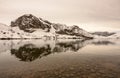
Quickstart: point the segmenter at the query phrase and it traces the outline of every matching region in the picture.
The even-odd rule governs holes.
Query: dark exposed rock
[[[25,31],[28,32],[34,31],[34,29],[38,28],[43,29],[43,30],[47,28],[48,30],[49,28],[50,30],[51,26],[46,24],[40,19],[35,16],[34,16],[31,14],[26,14],[22,16],[15,20],[14,23],[12,20],[11,25],[12,27],[19,26],[20,29]]]

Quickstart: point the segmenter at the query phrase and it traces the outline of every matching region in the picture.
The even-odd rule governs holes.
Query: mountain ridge
[[[40,29],[44,31],[45,32],[47,32],[59,35],[64,35],[73,36],[80,37],[89,38],[93,38],[93,37],[90,33],[86,31],[81,28],[78,28],[80,27],[75,25],[71,26],[68,26],[64,24],[56,23],[51,23],[50,21],[42,19],[43,18],[38,18],[35,16],[31,14],[25,14],[19,17],[14,21],[12,21],[10,26],[14,28],[15,27],[19,27],[19,29],[24,31],[26,32],[33,33],[37,30],[35,29]]]

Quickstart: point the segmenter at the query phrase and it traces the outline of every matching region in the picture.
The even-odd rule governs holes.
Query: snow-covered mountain
[[[37,18],[37,17],[31,14],[26,14],[24,15],[19,17],[14,21],[12,21],[10,26],[7,26],[3,24],[0,24],[1,29],[0,30],[1,34],[0,32],[0,38],[3,39],[18,38],[47,38],[49,39],[54,38],[52,39],[61,38],[59,39],[63,38],[61,39],[76,38],[93,38],[93,36],[88,32],[82,29],[75,25],[71,26],[68,26],[64,24],[54,23],[52,23],[48,21],[41,18]]]

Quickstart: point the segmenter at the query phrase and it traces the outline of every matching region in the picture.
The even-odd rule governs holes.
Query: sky
[[[38,17],[40,17],[44,19],[48,20],[55,23],[61,23],[65,24],[69,26],[73,25],[77,25],[82,28],[88,31],[120,31],[120,0],[0,0],[0,23],[4,23],[5,24],[10,25],[10,22],[16,19],[24,14],[32,14]]]

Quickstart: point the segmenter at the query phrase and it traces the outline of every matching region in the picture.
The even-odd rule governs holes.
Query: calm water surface
[[[55,41],[33,40],[1,40],[0,43],[0,78],[120,78],[120,40],[59,40]]]

